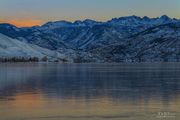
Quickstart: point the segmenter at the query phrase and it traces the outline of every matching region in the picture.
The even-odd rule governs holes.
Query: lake
[[[180,63],[133,63],[129,64],[125,63],[117,64],[69,64],[47,63],[4,63],[0,65],[0,120],[157,120],[167,119],[172,120],[180,120]]]

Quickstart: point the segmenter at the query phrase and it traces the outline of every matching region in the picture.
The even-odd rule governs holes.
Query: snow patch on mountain
[[[25,43],[15,39],[13,39],[2,34],[0,34],[0,56],[3,57],[33,57],[44,58],[42,57],[46,56],[50,58],[61,58],[65,57],[65,56],[55,51],[47,50],[49,49],[42,48],[36,45]]]

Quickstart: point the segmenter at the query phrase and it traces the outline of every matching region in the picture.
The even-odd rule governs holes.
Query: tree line
[[[37,57],[0,57],[0,62],[39,62],[39,58]]]

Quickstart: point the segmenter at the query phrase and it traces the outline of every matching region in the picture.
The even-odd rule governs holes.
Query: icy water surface
[[[0,120],[157,120],[180,120],[180,63],[150,63],[128,64],[75,64],[31,63],[23,63],[13,64],[7,63],[9,64],[0,64]]]

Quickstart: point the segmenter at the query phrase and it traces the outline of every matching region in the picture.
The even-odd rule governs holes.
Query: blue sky
[[[40,24],[44,23],[48,21],[64,20],[68,20],[70,21],[86,19],[86,18],[104,21],[112,18],[117,17],[132,15],[145,16],[155,17],[160,16],[165,14],[171,17],[180,18],[180,0],[0,0],[0,22],[10,22],[16,24],[20,21],[24,25],[27,21],[27,25],[34,22],[36,24]]]

